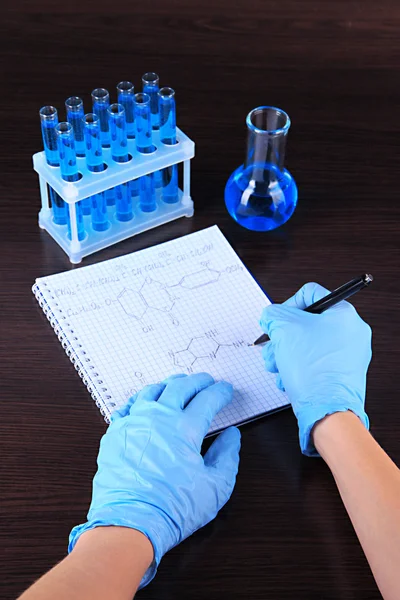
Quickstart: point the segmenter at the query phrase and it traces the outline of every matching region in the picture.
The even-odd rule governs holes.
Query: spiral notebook
[[[233,383],[234,401],[218,414],[210,428],[210,434],[231,425],[244,423],[289,405],[286,395],[276,388],[274,376],[265,372],[260,348],[249,346],[260,334],[259,320],[262,309],[270,302],[216,225],[160,245],[93,265],[37,279],[33,291],[62,345],[107,422],[113,412],[146,384],[157,382],[174,373],[210,372],[217,381],[223,379]]]

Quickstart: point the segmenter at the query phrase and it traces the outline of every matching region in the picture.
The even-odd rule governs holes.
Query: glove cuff
[[[350,411],[357,415],[368,431],[369,427],[369,420],[367,415],[362,406],[351,402],[347,402],[342,399],[335,403],[334,398],[330,398],[329,406],[323,403],[319,404],[314,404],[314,406],[309,408],[305,414],[298,415],[299,433],[299,440],[302,453],[308,456],[315,457],[320,456],[315,447],[311,435],[313,427],[321,420],[326,417],[337,412],[345,412]]]
[[[72,552],[80,536],[87,531],[99,527],[115,526],[132,528],[144,534],[149,540],[153,547],[154,557],[152,563],[144,575],[140,584],[139,589],[145,587],[156,575],[157,569],[163,555],[177,543],[173,523],[168,522],[165,517],[155,510],[151,510],[145,505],[138,507],[133,506],[130,504],[129,509],[132,519],[121,518],[112,508],[106,508],[97,514],[96,511],[89,510],[88,521],[73,528],[69,537],[68,553]]]

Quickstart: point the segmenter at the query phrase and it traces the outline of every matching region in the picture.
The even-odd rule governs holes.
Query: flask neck
[[[266,178],[271,177],[275,179],[284,168],[286,140],[288,131],[290,126],[290,121],[288,116],[284,111],[271,107],[259,107],[250,112],[246,121],[248,130],[247,139],[247,149],[245,163],[245,170],[247,173],[251,172],[251,178],[257,181],[261,179],[266,183]]]

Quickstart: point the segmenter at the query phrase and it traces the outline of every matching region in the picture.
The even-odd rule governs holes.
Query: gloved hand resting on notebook
[[[351,410],[358,416],[368,429],[369,423],[364,407],[367,369],[371,358],[371,329],[359,316],[354,308],[349,302],[343,301],[319,315],[303,312],[305,308],[328,294],[328,290],[315,283],[309,283],[304,286],[291,298],[281,305],[270,305],[263,310],[260,325],[272,340],[263,347],[263,353],[266,369],[277,374],[277,385],[287,392],[299,425],[300,447],[306,455],[317,455],[312,439],[311,433],[315,424],[329,414]]]
[[[74,528],[70,536],[69,552],[73,549],[78,539],[84,532],[97,527],[114,525],[135,529],[145,534],[153,546],[154,556],[153,562],[142,580],[141,587],[150,582],[163,555],[170,549],[213,519],[232,494],[239,463],[240,433],[236,427],[228,428],[216,438],[203,459],[200,453],[201,445],[215,415],[232,400],[232,386],[224,382],[215,383],[212,377],[204,372],[188,376],[173,376],[163,383],[147,386],[132,398],[124,408],[114,413],[111,424],[102,439],[98,459],[98,470],[93,482],[93,493],[87,523]]]

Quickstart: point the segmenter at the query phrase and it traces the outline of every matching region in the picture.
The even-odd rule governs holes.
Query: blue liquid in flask
[[[292,215],[296,207],[298,194],[296,184],[291,174],[284,167],[285,150],[287,136],[290,126],[289,116],[281,109],[271,106],[260,106],[251,111],[246,117],[247,133],[247,147],[245,163],[235,170],[228,179],[225,189],[225,201],[228,212],[238,223],[249,230],[260,231],[267,231],[272,230],[284,224]]]
[[[290,173],[285,168],[281,171],[274,165],[265,163],[261,165],[252,165],[246,169],[243,165],[234,171],[228,180],[225,190],[225,201],[229,214],[241,225],[248,229],[256,231],[266,231],[274,229],[285,223],[292,215],[296,207],[298,194],[296,184]],[[258,174],[263,173],[262,180],[259,174],[256,180],[252,177],[256,169]]]

